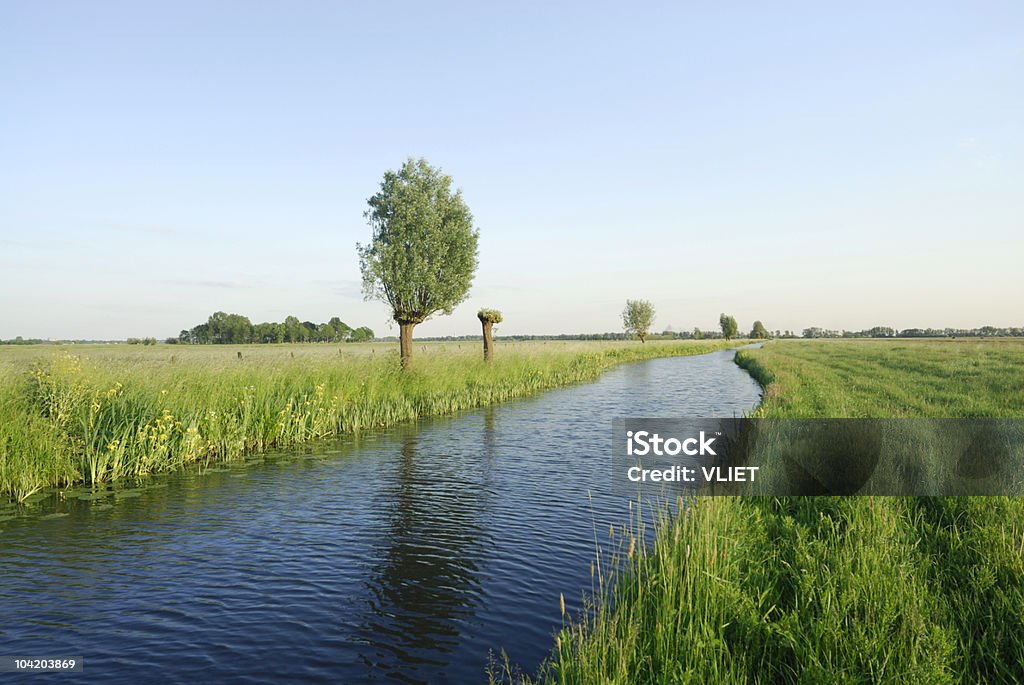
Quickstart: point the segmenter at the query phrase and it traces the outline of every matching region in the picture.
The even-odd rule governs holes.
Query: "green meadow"
[[[779,341],[757,350],[740,351],[736,361],[766,387],[766,399],[755,415],[770,418],[822,417],[883,418],[893,417],[1024,418],[1024,339],[865,340]]]
[[[572,342],[538,341],[498,343],[492,363],[484,363],[480,343],[416,343],[414,371],[400,371],[397,344],[194,346],[71,345],[0,348],[0,495],[22,501],[41,489],[79,483],[96,484],[138,478],[195,463],[234,460],[247,453],[456,412],[521,397],[563,385],[592,380],[612,365],[660,356],[693,355],[737,344],[719,341],[623,342]]]
[[[595,533],[594,587],[582,616],[566,616],[551,657],[533,677],[522,676],[506,659],[492,665],[491,681],[571,683],[1024,683],[1024,499],[997,497],[706,497],[670,512],[667,508],[650,512],[655,528],[653,545],[638,544],[647,531],[639,514],[629,526]],[[1024,417],[1024,340],[869,341],[781,341],[740,353],[737,360],[766,386],[766,396],[756,415],[771,418],[826,417]]]

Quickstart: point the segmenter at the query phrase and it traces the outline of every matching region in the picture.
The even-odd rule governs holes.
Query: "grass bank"
[[[417,343],[413,373],[399,371],[396,345],[214,346],[145,348],[107,345],[0,349],[0,494],[20,501],[43,488],[82,482],[102,483],[176,469],[190,463],[235,459],[248,452],[297,444],[342,433],[389,426],[423,417],[448,414],[593,379],[615,364],[657,357],[703,353],[729,346],[719,341],[650,343],[551,341],[501,344],[492,364],[484,364],[479,346],[467,343]]]
[[[498,664],[491,680],[555,683],[1024,683],[1024,500],[1007,498],[817,497],[763,498],[702,498],[680,515],[658,512],[654,545],[644,548],[642,526],[638,522],[597,541],[601,562],[586,615],[567,618],[551,656],[534,678],[523,677],[507,664]],[[865,416],[1024,416],[1024,341],[971,341],[868,341],[778,342],[740,355],[740,362],[768,387],[758,414],[765,417]]]

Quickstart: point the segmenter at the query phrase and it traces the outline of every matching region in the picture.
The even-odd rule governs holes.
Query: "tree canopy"
[[[753,339],[768,339],[771,335],[760,320],[756,320],[753,325],[749,337]]]
[[[727,340],[729,340],[737,336],[738,330],[738,325],[736,319],[730,315],[723,313],[720,316],[720,325],[723,337]]]
[[[473,218],[459,190],[452,191],[452,178],[421,159],[409,158],[399,171],[386,171],[378,193],[368,199],[369,208],[365,214],[373,230],[371,243],[365,245],[357,244],[365,294],[368,299],[378,299],[390,304],[395,322],[419,324],[438,312],[448,314],[467,297],[477,265],[478,232],[473,225]]]
[[[652,304],[645,300],[627,300],[622,315],[623,326],[627,334],[636,335],[643,343],[653,323],[654,317],[654,309]]]
[[[478,311],[477,318],[483,323],[488,323],[495,324],[503,322],[503,316],[500,310],[483,308]]]

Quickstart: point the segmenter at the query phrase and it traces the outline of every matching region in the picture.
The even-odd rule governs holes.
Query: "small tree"
[[[720,325],[723,336],[726,340],[730,340],[737,335],[738,329],[738,325],[734,317],[722,313],[720,316]]]
[[[366,246],[357,244],[366,299],[378,299],[391,305],[393,320],[399,324],[401,360],[404,370],[411,368],[413,328],[438,312],[448,314],[467,297],[477,265],[478,232],[473,226],[473,218],[459,190],[451,191],[452,178],[429,165],[424,159],[414,160],[410,157],[399,171],[386,171],[378,193],[368,199],[369,208],[365,215],[373,230],[372,241]]]
[[[750,338],[755,339],[767,339],[771,336],[768,331],[760,320],[756,320],[753,325],[752,329],[750,333]]]
[[[654,309],[651,303],[645,300],[627,300],[622,315],[623,325],[627,334],[636,335],[643,344],[654,319]]]
[[[483,334],[484,356],[485,361],[490,362],[493,357],[493,346],[492,329],[493,325],[503,321],[503,317],[501,311],[490,309],[481,309],[477,315],[482,325]]]

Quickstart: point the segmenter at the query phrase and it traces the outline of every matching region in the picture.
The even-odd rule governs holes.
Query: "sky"
[[[247,315],[253,322],[340,318],[383,335],[397,334],[386,303],[363,300],[356,245],[371,238],[363,212],[385,173],[412,155],[442,168],[462,190],[480,233],[479,266],[469,298],[449,316],[438,316],[416,328],[419,336],[479,333],[475,312],[483,306],[504,311],[498,335],[618,331],[625,299],[648,299],[656,309],[655,329],[715,328],[721,312],[731,313],[746,331],[756,318],[775,329],[1024,325],[1024,4],[1019,2],[707,3],[268,2],[135,2],[2,0],[0,9],[0,336],[94,339],[174,336],[220,310]]]

